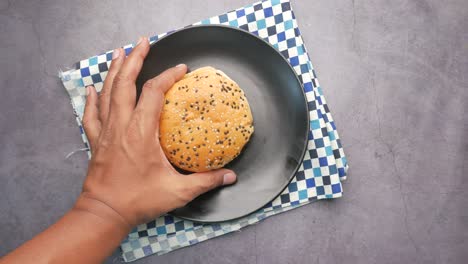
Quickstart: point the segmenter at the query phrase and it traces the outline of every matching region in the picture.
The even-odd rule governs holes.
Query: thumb
[[[193,195],[192,199],[204,193],[223,185],[229,185],[235,183],[237,178],[236,174],[232,170],[224,169],[217,170],[209,171],[207,172],[195,173],[185,176],[184,182],[188,183],[191,190],[191,194]]]

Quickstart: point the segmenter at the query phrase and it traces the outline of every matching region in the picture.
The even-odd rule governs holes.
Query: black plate
[[[235,219],[256,211],[279,195],[288,184],[301,164],[306,147],[309,126],[307,106],[301,84],[290,65],[271,45],[254,35],[239,29],[216,25],[207,25],[182,29],[165,37],[153,44],[137,81],[138,95],[144,82],[165,70],[180,63],[185,63],[192,70],[205,66],[212,66],[221,70],[238,83],[245,92],[253,113],[255,133],[239,157],[226,166],[237,173],[239,179],[235,185],[218,189],[199,197],[184,207],[171,212],[174,216],[200,222],[217,222]]]

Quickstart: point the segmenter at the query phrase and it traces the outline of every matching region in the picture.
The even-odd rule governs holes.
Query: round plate
[[[226,166],[236,172],[238,179],[234,185],[217,189],[199,197],[184,207],[170,213],[175,216],[198,222],[220,222],[242,217],[259,209],[279,195],[295,174],[301,163],[306,148],[309,125],[306,101],[301,84],[291,66],[271,45],[254,35],[242,30],[225,26],[207,25],[186,28],[166,36],[153,44],[145,61],[137,82],[138,95],[145,81],[180,63],[186,63],[191,70],[206,66],[211,66],[224,72],[235,81],[244,90],[252,110],[255,131],[249,142],[239,156]]]

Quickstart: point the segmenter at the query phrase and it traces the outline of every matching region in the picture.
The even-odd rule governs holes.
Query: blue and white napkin
[[[146,224],[138,225],[121,245],[123,259],[128,262],[153,254],[161,255],[177,249],[191,245],[238,230],[248,225],[254,224],[270,216],[284,212],[317,200],[341,197],[343,191],[341,181],[345,180],[348,166],[335,125],[310,60],[289,0],[267,0],[243,7],[193,24],[222,24],[240,28],[257,35],[272,44],[291,64],[302,83],[305,94],[307,98],[310,115],[310,129],[308,137],[308,149],[299,170],[287,188],[275,199],[256,212],[240,219],[220,223],[202,224],[180,219],[166,214]],[[61,73],[60,77],[70,97],[78,125],[80,129],[85,146],[88,147],[87,139],[81,124],[86,97],[85,86],[94,85],[99,93],[111,62],[112,50],[108,52],[82,60],[71,70]],[[150,42],[154,42],[174,31],[170,31],[150,38]],[[131,51],[133,44],[123,46],[127,54]]]

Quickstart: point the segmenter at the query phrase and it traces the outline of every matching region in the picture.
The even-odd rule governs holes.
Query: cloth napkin
[[[345,180],[348,164],[332,117],[308,54],[289,0],[268,0],[249,5],[193,24],[222,24],[240,28],[259,36],[274,46],[291,64],[302,83],[307,100],[310,117],[310,130],[308,136],[308,148],[301,166],[289,185],[279,196],[259,210],[245,217],[231,221],[218,223],[202,224],[177,218],[170,215],[164,215],[148,223],[137,226],[121,244],[123,258],[127,263],[152,254],[161,255],[180,248],[196,244],[205,240],[232,232],[256,223],[266,218],[304,205],[316,200],[342,197],[342,188],[341,181]],[[111,62],[112,50],[102,54],[82,60],[71,70],[61,73],[60,77],[69,94],[79,128],[86,148],[88,142],[81,124],[86,97],[85,86],[94,85],[99,93]],[[151,43],[175,31],[170,31],[150,38]],[[127,54],[132,50],[133,43],[123,47]]]

